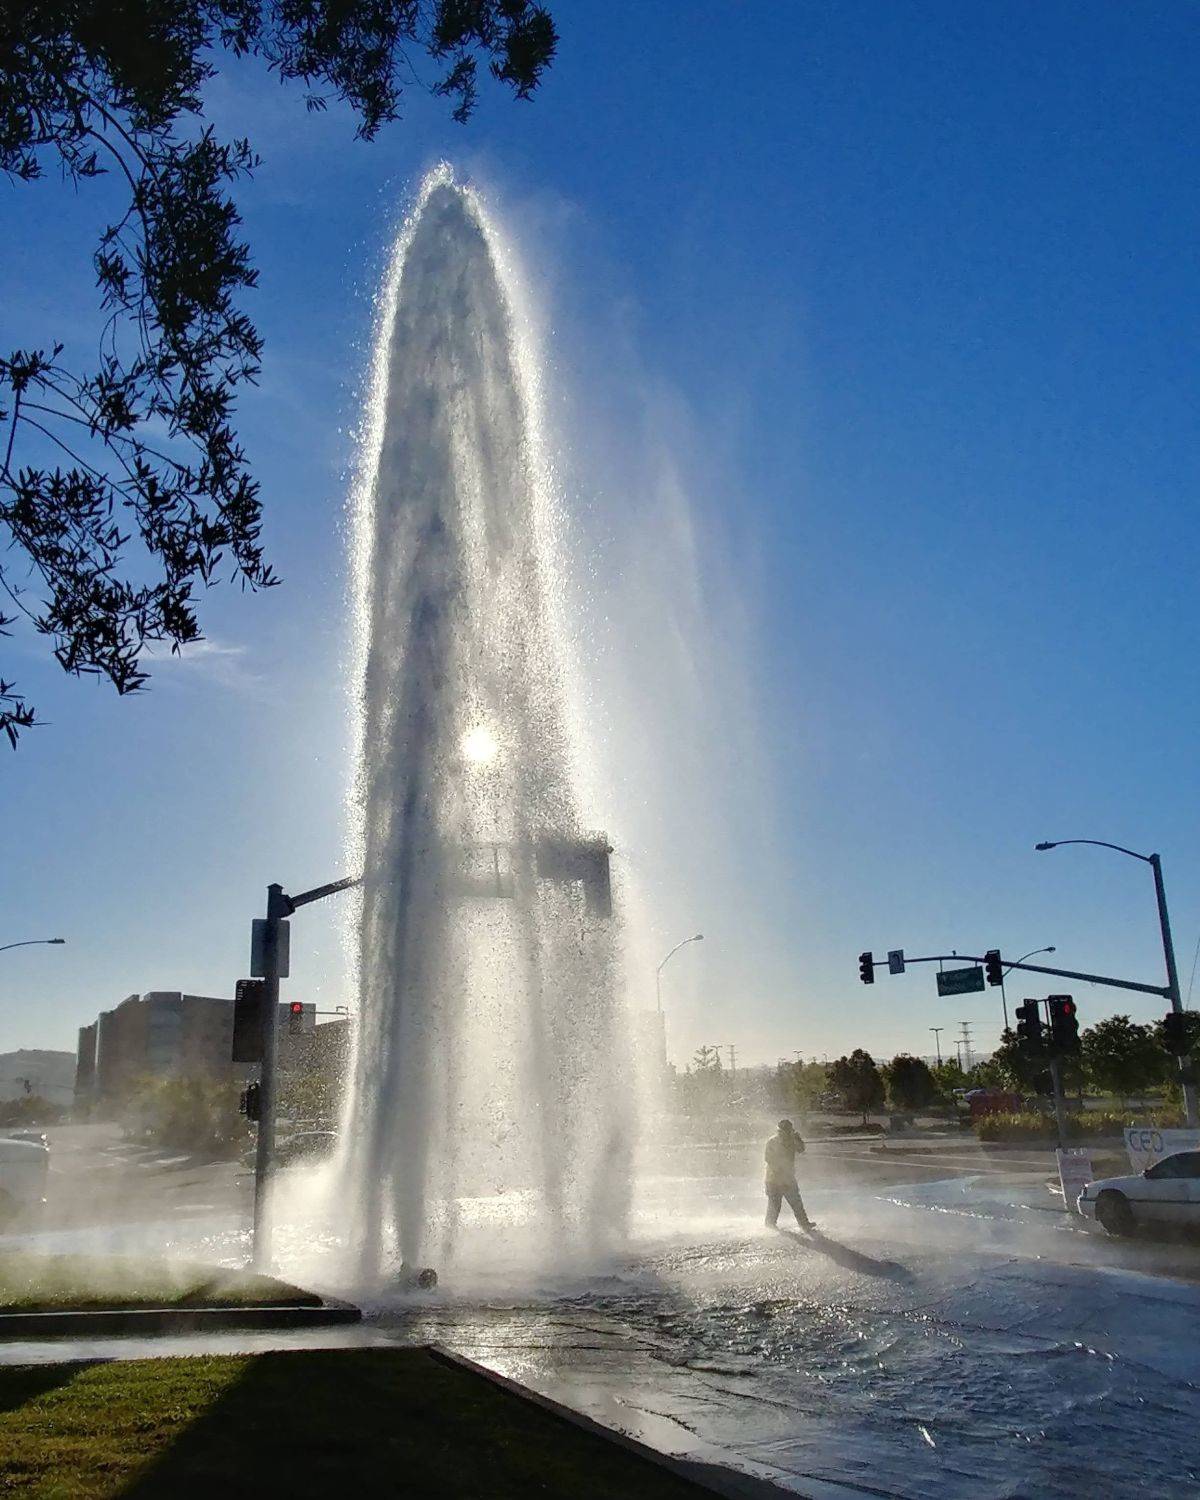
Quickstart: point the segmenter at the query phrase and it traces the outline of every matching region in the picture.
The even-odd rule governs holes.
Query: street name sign
[[[981,965],[973,966],[941,971],[936,975],[938,996],[945,997],[985,991],[984,971]]]

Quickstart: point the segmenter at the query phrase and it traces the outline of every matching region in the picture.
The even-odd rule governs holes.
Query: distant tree
[[[350,105],[364,140],[398,117],[403,91],[423,56],[435,65],[430,86],[465,121],[476,102],[478,59],[520,98],[530,98],[555,52],[556,34],[547,10],[529,0],[17,0],[0,8],[0,172],[27,183],[54,169],[74,190],[109,173],[121,198],[91,257],[104,320],[96,359],[82,368],[66,354],[65,329],[0,357],[0,532],[7,533],[0,578],[10,612],[0,613],[0,634],[24,614],[67,672],[104,677],[123,695],[143,686],[145,645],[164,641],[176,648],[201,636],[194,592],[228,575],[255,589],[276,581],[259,542],[262,504],[233,423],[235,392],[258,374],[262,341],[237,299],[258,279],[228,188],[259,164],[248,140],[220,141],[204,120],[203,90],[221,53],[262,58],[283,83],[300,83],[309,109],[324,109],[330,97]],[[34,708],[12,682],[0,680],[0,730],[12,743],[37,720]]]
[[[699,1075],[720,1075],[722,1068],[720,1056],[718,1047],[705,1045],[700,1047],[694,1054],[691,1067],[694,1074]]]
[[[1031,1059],[1021,1049],[1015,1032],[1009,1027],[1002,1032],[1001,1041],[988,1061],[988,1072],[986,1078],[979,1076],[978,1081],[982,1084],[1000,1087],[1022,1093],[1038,1093],[1041,1077],[1046,1071],[1045,1059]]]
[[[861,1113],[865,1124],[870,1112],[883,1104],[885,1096],[884,1083],[873,1059],[863,1049],[859,1048],[835,1061],[828,1069],[829,1082],[833,1091],[837,1093],[846,1109]]]
[[[882,1070],[888,1094],[894,1107],[901,1110],[912,1111],[926,1108],[933,1103],[937,1093],[937,1086],[930,1068],[922,1059],[906,1054],[899,1054]]]
[[[1163,1080],[1165,1056],[1150,1027],[1132,1022],[1128,1015],[1115,1015],[1083,1031],[1081,1037],[1083,1063],[1088,1077],[1096,1091],[1116,1094],[1123,1108],[1130,1094],[1138,1094]]]
[[[813,1060],[808,1062],[798,1060],[794,1062],[783,1062],[777,1067],[775,1095],[778,1106],[782,1109],[795,1109],[803,1113],[819,1108],[819,1098],[829,1090],[828,1072],[825,1066]]]
[[[932,1067],[931,1071],[939,1096],[947,1102],[952,1101],[954,1090],[968,1087],[967,1076],[959,1063],[956,1059],[948,1059]]]
[[[687,1112],[700,1115],[714,1114],[725,1101],[724,1079],[719,1050],[714,1046],[703,1046],[694,1053],[692,1061],[683,1077],[677,1080],[677,1092],[681,1105]]]

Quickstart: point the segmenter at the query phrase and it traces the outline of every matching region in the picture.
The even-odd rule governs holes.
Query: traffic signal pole
[[[1169,987],[1074,971],[1003,960],[1005,971],[1014,969],[1075,980],[1170,998],[1172,993]],[[988,958],[959,953],[904,958],[906,965],[929,962],[947,963],[951,962],[984,965]],[[874,981],[865,979],[864,963],[873,967],[885,965],[886,960],[873,960],[871,952],[860,955],[860,976],[866,984]]]
[[[1153,873],[1168,984],[1166,992],[1174,1013],[1182,1016],[1183,1008],[1160,858],[1156,852],[1147,857]],[[1193,1065],[1187,1055],[1180,1055],[1178,1059],[1185,1107],[1186,1122],[1189,1128],[1195,1128],[1200,1124],[1195,1083],[1191,1081]]]
[[[262,1001],[262,1054],[260,1088],[260,1113],[256,1146],[252,1266],[259,1273],[267,1274],[271,1271],[273,1226],[270,1181],[273,1163],[277,1109],[279,988],[281,973],[281,937],[286,919],[300,907],[360,884],[362,877],[348,877],[294,896],[288,896],[278,882],[268,886],[266,919],[262,931],[261,967],[264,986]]]
[[[1049,1067],[1052,1083],[1054,1108],[1059,1149],[1066,1150],[1067,1132],[1066,1116],[1062,1082],[1061,1058],[1056,1055],[1050,1058]]]
[[[262,1001],[262,1056],[260,1086],[260,1107],[256,1153],[253,1228],[253,1268],[260,1273],[269,1273],[271,1266],[271,1240],[272,1232],[269,1178],[274,1150],[276,1114],[278,1046],[278,1012],[280,971],[280,927],[290,908],[281,886],[276,882],[268,887],[266,919],[262,943],[263,992]]]

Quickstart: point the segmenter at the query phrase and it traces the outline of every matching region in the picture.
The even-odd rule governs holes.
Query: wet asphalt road
[[[506,1262],[503,1237],[475,1264],[445,1271],[437,1293],[375,1300],[363,1329],[318,1341],[433,1340],[669,1451],[740,1466],[802,1494],[966,1497],[1200,1495],[1200,1285],[1200,1246],[1112,1241],[1078,1227],[1047,1188],[1048,1156],[1014,1154],[999,1162],[950,1141],[917,1158],[841,1144],[808,1156],[803,1187],[819,1236],[763,1230],[761,1191],[727,1152],[692,1151],[640,1185],[632,1249],[598,1268],[533,1272]],[[56,1148],[62,1194],[52,1242],[94,1238],[83,1223],[108,1224],[118,1204],[124,1245],[161,1235],[166,1200],[176,1251],[235,1260],[244,1254],[245,1185],[232,1167],[159,1160],[100,1137]],[[213,1347],[262,1347],[263,1339],[228,1336]],[[292,1255],[321,1238],[298,1225]],[[320,1256],[307,1267],[319,1280]]]

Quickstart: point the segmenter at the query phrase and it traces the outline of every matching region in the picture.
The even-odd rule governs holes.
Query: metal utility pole
[[[970,1021],[962,1020],[960,1026],[963,1034],[961,1040],[966,1060],[964,1072],[970,1072],[972,1066],[971,1055]]]
[[[935,1035],[935,1044],[937,1051],[937,1064],[940,1069],[942,1063],[942,1057],[940,1047],[940,1034],[944,1027],[931,1027],[929,1028]]]
[[[1061,1059],[1056,1055],[1051,1057],[1049,1067],[1052,1083],[1054,1108],[1059,1149],[1066,1150],[1067,1131],[1065,1107],[1062,1084]]]
[[[725,1044],[729,1055],[729,1070],[731,1078],[735,1076],[736,1072],[736,1044]]]
[[[1108,842],[1088,839],[1044,841],[1035,846],[1038,851],[1046,851],[1066,844],[1086,844],[1110,849],[1149,864],[1153,874],[1161,938],[1167,975],[1167,985],[1162,992],[1169,1000],[1174,1013],[1181,1015],[1184,1009],[1180,989],[1160,857],[1158,853],[1147,855]],[[1180,1056],[1179,1060],[1187,1124],[1190,1129],[1200,1126],[1196,1087],[1190,1059]]]
[[[287,910],[281,885],[275,883],[268,886],[267,913],[262,932],[260,957],[264,986],[262,1002],[262,1056],[260,1086],[260,1109],[257,1138],[253,1226],[253,1266],[259,1273],[268,1273],[271,1267],[271,1225],[268,1180],[274,1149],[276,1114],[278,1040],[278,1018],[281,930],[286,930],[285,921]]]
[[[1011,968],[1023,963],[1028,958],[1042,954],[1052,954],[1057,950],[1053,944],[1036,950],[1032,950],[1011,963],[1006,963],[1002,971],[1000,984],[1002,996],[1002,1003],[1004,1022],[1004,1028],[1006,1032],[1010,1029],[1009,1022],[1005,981],[1007,974]]]
[[[288,972],[289,929],[287,919],[300,907],[361,884],[361,877],[348,877],[291,897],[276,882],[268,886],[266,918],[260,924],[255,922],[251,967],[263,981],[262,1010],[262,1055],[259,1100],[260,1106],[256,1152],[253,1221],[253,1268],[263,1274],[271,1270],[272,1219],[269,1186],[274,1148],[277,1101],[279,982]]]
[[[676,944],[666,955],[658,965],[656,971],[656,1005],[658,1014],[662,1015],[661,986],[661,972],[670,959],[681,949],[689,944],[703,940],[703,933],[698,933]]]

